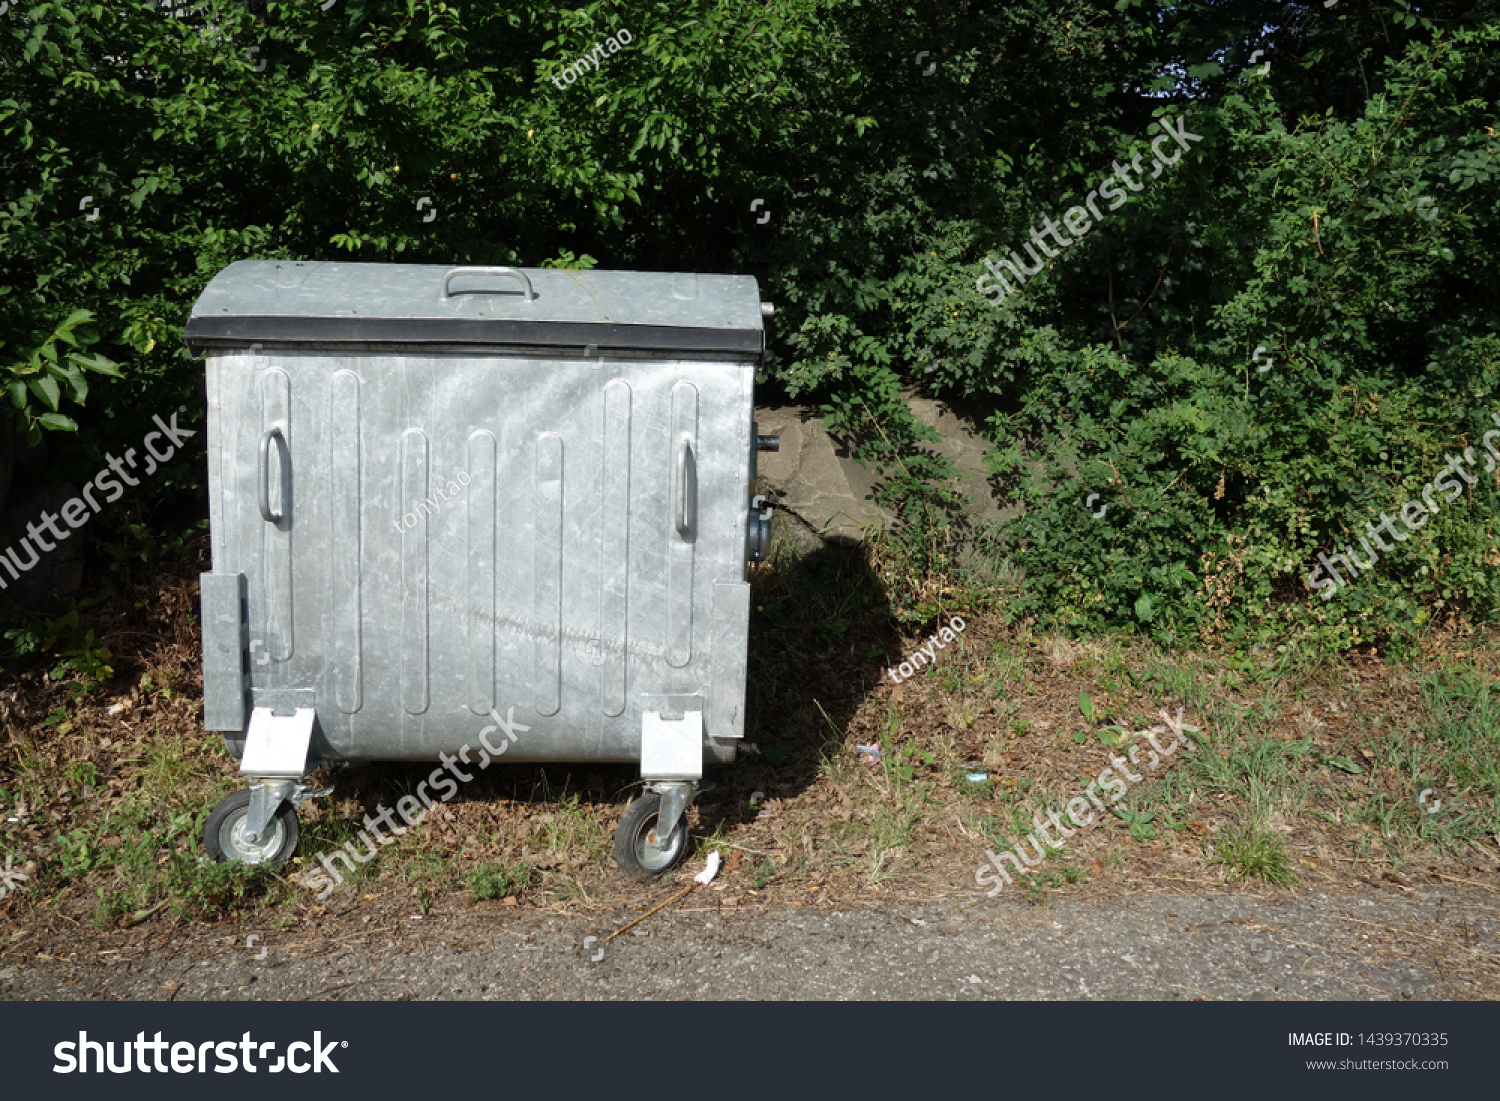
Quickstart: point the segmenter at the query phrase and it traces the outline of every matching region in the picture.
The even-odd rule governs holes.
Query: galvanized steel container
[[[278,805],[304,792],[290,784],[322,761],[432,760],[477,744],[481,729],[516,731],[507,761],[640,762],[647,780],[692,785],[707,759],[729,763],[743,734],[750,560],[769,534],[749,492],[754,474],[753,373],[764,355],[763,307],[751,276],[242,260],[217,275],[196,303],[184,334],[193,352],[206,352],[212,572],[202,576],[205,726],[223,734],[252,781],[247,833],[259,835]]]

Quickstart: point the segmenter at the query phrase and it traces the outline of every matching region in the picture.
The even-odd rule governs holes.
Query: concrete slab
[[[759,453],[758,474],[776,489],[775,506],[796,515],[827,541],[849,544],[861,542],[865,525],[883,526],[888,520],[868,496],[868,489],[855,490],[849,476],[852,460],[839,458],[835,441],[828,434],[817,410],[803,406],[758,407],[756,417],[759,434],[781,436],[780,451]]]
[[[759,407],[756,414],[759,434],[781,436],[780,452],[759,454],[759,476],[774,488],[773,504],[801,519],[824,540],[848,544],[861,543],[866,527],[885,527],[896,519],[873,502],[877,473],[873,467],[862,467],[825,429],[821,415],[814,407],[793,405]],[[990,488],[984,456],[990,446],[973,422],[956,413],[944,402],[909,394],[907,399],[916,419],[937,429],[943,438],[929,447],[953,462],[960,476],[953,488],[969,500],[968,515],[975,521],[1008,519],[1021,511],[1021,505],[1005,505]]]

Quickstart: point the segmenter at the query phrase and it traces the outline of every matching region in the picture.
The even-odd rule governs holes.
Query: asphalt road
[[[282,933],[226,926],[189,936],[166,925],[107,936],[68,955],[27,952],[25,930],[0,930],[0,999],[291,1000],[567,999],[1316,1000],[1495,998],[1500,990],[1500,896],[1479,891],[1417,891],[1399,898],[1386,893],[1175,896],[1145,892],[1110,901],[946,900],[855,909],[824,905],[724,908],[713,890],[698,889],[609,942],[603,938],[642,912],[560,914],[484,903],[416,917],[391,900],[364,903],[326,922],[304,922]]]

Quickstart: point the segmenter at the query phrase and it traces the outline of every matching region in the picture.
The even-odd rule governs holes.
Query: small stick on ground
[[[605,944],[653,914],[692,891],[697,884],[695,882],[690,884],[683,890],[629,923],[623,926],[604,939]]]

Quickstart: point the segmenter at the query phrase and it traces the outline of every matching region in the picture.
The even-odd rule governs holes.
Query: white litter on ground
[[[693,878],[695,882],[702,885],[708,885],[716,876],[721,864],[721,857],[719,852],[715,851],[708,856],[705,869]]]

